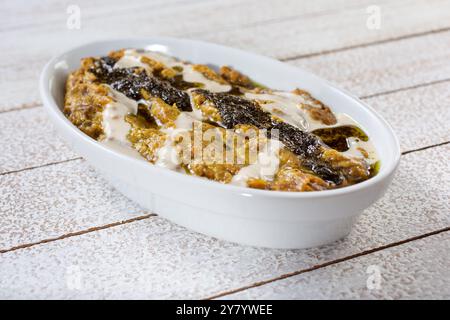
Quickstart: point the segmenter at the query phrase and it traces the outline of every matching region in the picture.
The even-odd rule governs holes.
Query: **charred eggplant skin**
[[[139,100],[143,98],[142,93],[142,88],[152,95],[160,98],[166,103],[170,105],[176,104],[179,109],[183,111],[192,111],[189,95],[185,92],[174,87],[170,82],[144,72],[138,68],[113,68],[116,61],[110,57],[103,57],[94,61],[94,67],[90,70],[98,79],[100,82],[108,84],[114,89],[122,93],[128,97],[135,100]]]

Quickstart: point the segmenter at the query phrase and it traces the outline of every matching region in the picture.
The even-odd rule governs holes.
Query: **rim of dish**
[[[166,175],[173,176],[193,183],[202,184],[208,184],[214,188],[220,188],[246,196],[266,196],[292,198],[322,198],[335,196],[358,191],[377,184],[390,176],[397,167],[400,161],[401,154],[399,140],[390,124],[371,107],[367,104],[346,90],[339,87],[325,79],[319,77],[303,69],[296,67],[296,68],[309,75],[324,82],[329,86],[343,93],[361,105],[383,125],[383,130],[388,131],[392,139],[390,142],[394,147],[394,155],[393,160],[388,163],[381,163],[381,169],[379,173],[373,177],[360,183],[336,189],[303,192],[264,190],[227,184],[222,183],[184,174],[163,168],[160,168],[142,160],[134,158],[111,149],[99,143],[78,129],[67,119],[51,94],[49,82],[52,72],[51,68],[64,57],[82,48],[100,44],[110,44],[118,42],[134,42],[138,41],[147,42],[169,41],[177,41],[195,43],[214,46],[218,48],[222,48],[256,56],[260,58],[278,62],[283,65],[283,63],[275,59],[238,49],[217,44],[202,41],[169,37],[162,37],[132,38],[123,38],[90,42],[82,45],[77,46],[57,55],[51,59],[46,64],[41,72],[39,80],[39,89],[44,107],[55,115],[69,130],[87,143],[94,144],[94,146],[117,157],[125,159],[136,165],[142,166],[146,170],[156,170]]]

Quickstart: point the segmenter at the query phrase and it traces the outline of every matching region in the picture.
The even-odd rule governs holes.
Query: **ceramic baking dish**
[[[398,165],[400,157],[399,143],[391,127],[371,108],[357,98],[310,73],[276,60],[239,50],[210,43],[174,38],[151,37],[149,38],[116,40],[92,43],[75,48],[54,58],[45,66],[40,79],[40,93],[45,107],[59,132],[73,148],[101,173],[118,190],[150,211],[188,228],[217,238],[250,245],[278,248],[303,248],[327,244],[347,235],[359,214],[379,198],[386,190]],[[65,80],[69,72],[78,68],[82,57],[106,55],[109,51],[122,48],[142,48],[161,52],[192,62],[213,65],[229,65],[249,76],[256,81],[275,89],[288,90],[298,87],[308,91],[315,97],[331,107],[334,112],[346,112],[359,123],[372,140],[381,161],[381,168],[376,176],[361,183],[340,189],[302,193],[296,192],[267,191],[228,185],[171,171],[108,149],[76,128],[63,114]]]

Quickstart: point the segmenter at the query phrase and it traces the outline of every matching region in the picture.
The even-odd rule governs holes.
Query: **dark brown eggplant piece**
[[[137,101],[143,98],[142,93],[143,89],[147,91],[150,95],[161,98],[166,103],[170,105],[176,104],[179,109],[183,111],[192,111],[189,95],[185,92],[174,87],[170,82],[148,74],[141,69],[136,67],[132,68],[120,68],[114,69],[113,67],[115,60],[109,57],[103,57],[94,61],[94,67],[90,70],[98,79],[100,82],[108,84],[114,89],[122,93],[128,97]]]
[[[368,141],[368,137],[366,133],[361,129],[355,126],[351,125],[347,125],[343,126],[340,126],[328,128],[315,129],[312,133],[321,138],[322,141],[328,146],[338,151],[343,152],[349,149],[347,138],[352,137],[358,138],[364,141]]]

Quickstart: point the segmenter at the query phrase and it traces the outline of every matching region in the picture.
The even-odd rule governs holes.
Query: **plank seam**
[[[215,299],[261,286],[302,274],[310,272],[347,261],[364,256],[397,246],[400,246],[407,243],[422,239],[442,233],[450,231],[450,227],[446,227],[438,230],[410,238],[385,245],[344,257],[333,260],[304,269],[284,274],[280,276],[272,278],[267,280],[256,282],[252,284],[238,288],[225,291],[208,297],[202,300],[208,300]]]
[[[25,171],[34,170],[32,169],[37,169],[49,166],[56,165],[69,162],[84,159],[81,157],[74,157],[76,158],[72,158],[64,160],[52,162],[45,164],[35,166],[27,167],[20,169],[3,172],[0,173],[0,176],[11,174],[19,173]]]
[[[282,58],[278,58],[279,60],[284,62],[298,60],[337,53],[351,50],[356,49],[369,47],[399,41],[415,38],[426,36],[428,35],[444,33],[450,31],[450,27],[446,27],[444,28],[436,29],[432,30],[409,34],[391,38],[378,40],[370,42],[359,44],[333,49],[320,51],[307,54],[302,54],[290,56]]]
[[[34,102],[21,104],[21,105],[10,108],[11,109],[0,110],[0,115],[6,113],[23,110],[31,109],[39,107],[42,107],[42,103],[40,101],[36,101]]]
[[[43,244],[65,239],[90,233],[97,231],[115,227],[146,219],[158,215],[151,213],[148,214],[129,219],[107,224],[105,225],[93,227],[79,231],[68,233],[57,237],[44,239],[39,241],[18,245],[7,249],[1,249],[0,254],[15,251],[21,249],[29,248],[41,244]]]
[[[439,143],[423,147],[402,152],[402,155],[408,155],[406,154],[422,151],[429,149],[446,145],[450,143],[450,141],[446,141],[446,142]]]
[[[359,98],[364,100],[373,98],[397,93],[412,90],[421,88],[440,84],[445,83],[450,81],[450,78],[443,78],[445,79],[441,79],[423,83],[405,87],[395,89],[387,91],[377,93],[369,94],[371,95],[362,96]]]

